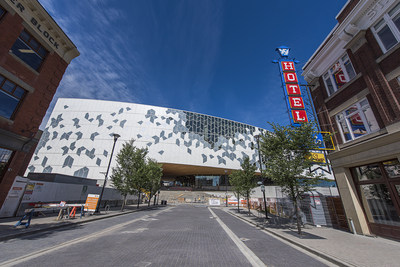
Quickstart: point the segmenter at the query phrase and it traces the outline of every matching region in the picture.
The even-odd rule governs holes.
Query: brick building
[[[20,0],[0,0],[0,209],[17,175],[23,176],[40,136],[39,127],[67,67],[71,60],[79,55],[77,48],[41,5],[38,1]]]
[[[371,234],[400,239],[400,72],[400,0],[349,0],[336,17],[338,23],[308,61],[303,68],[303,75],[311,87],[312,96],[322,130],[333,132],[337,149],[329,155],[348,220],[359,234]]]

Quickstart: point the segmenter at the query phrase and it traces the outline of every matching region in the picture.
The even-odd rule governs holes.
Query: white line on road
[[[18,258],[13,259],[0,263],[0,266],[4,267],[13,266],[21,263],[38,257],[53,251],[67,247],[71,245],[85,241],[89,239],[94,238],[107,233],[121,228],[127,225],[143,219],[149,217],[149,215],[145,215],[145,216],[123,223],[110,227],[98,232],[79,238],[74,239],[49,248],[46,248],[23,256]],[[158,215],[160,213],[167,211],[173,207],[168,208],[157,212],[151,215],[152,216]]]
[[[315,254],[308,251],[285,240],[262,229],[260,229],[260,231],[269,236],[303,253],[317,260],[330,267],[332,267],[337,266],[337,265],[330,262],[323,258],[316,255]],[[256,228],[258,227],[253,224],[252,224],[244,219],[224,210],[224,212],[225,212],[233,217],[238,219],[252,227]]]
[[[240,239],[240,238],[233,233],[222,221],[212,210],[212,209],[208,207],[208,208],[211,213],[216,219],[217,221],[232,240],[237,246],[239,249],[252,265],[253,266],[261,267],[262,266],[266,266],[261,260],[261,259],[256,256]]]

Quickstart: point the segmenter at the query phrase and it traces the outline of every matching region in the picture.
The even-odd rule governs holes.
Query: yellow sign
[[[307,156],[307,159],[310,160],[310,158],[313,162],[322,163],[326,163],[325,156],[323,153],[317,153],[311,152],[309,156]]]

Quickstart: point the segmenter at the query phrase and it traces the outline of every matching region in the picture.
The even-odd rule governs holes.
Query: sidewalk
[[[378,238],[358,235],[343,231],[325,227],[316,227],[307,225],[305,228],[301,228],[304,234],[300,237],[297,233],[297,227],[288,225],[280,225],[264,224],[262,219],[256,216],[259,214],[254,210],[251,216],[241,208],[242,213],[238,214],[236,208],[222,208],[227,212],[257,226],[261,229],[267,232],[283,239],[310,252],[322,257],[331,262],[343,266],[400,266],[400,242],[377,237]]]
[[[141,204],[138,210],[135,205],[129,205],[125,207],[124,212],[121,212],[119,207],[112,208],[111,210],[106,213],[103,211],[98,215],[82,216],[84,217],[80,218],[80,213],[77,213],[75,218],[67,219],[63,219],[59,221],[56,221],[57,213],[50,214],[45,216],[41,215],[37,217],[32,217],[32,219],[29,227],[27,228],[23,225],[16,227],[13,226],[22,218],[16,217],[0,219],[0,242],[3,241],[23,236],[55,229],[72,225],[85,223],[98,220],[126,214],[136,212],[142,210],[160,207],[164,207],[160,205],[147,207],[147,204]],[[26,222],[27,220],[22,221]]]

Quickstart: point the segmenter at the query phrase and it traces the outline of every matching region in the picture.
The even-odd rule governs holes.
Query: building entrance
[[[368,223],[370,229],[374,234],[392,238],[400,239],[400,162],[396,159],[375,163],[358,167],[352,169],[352,172],[363,207]]]

